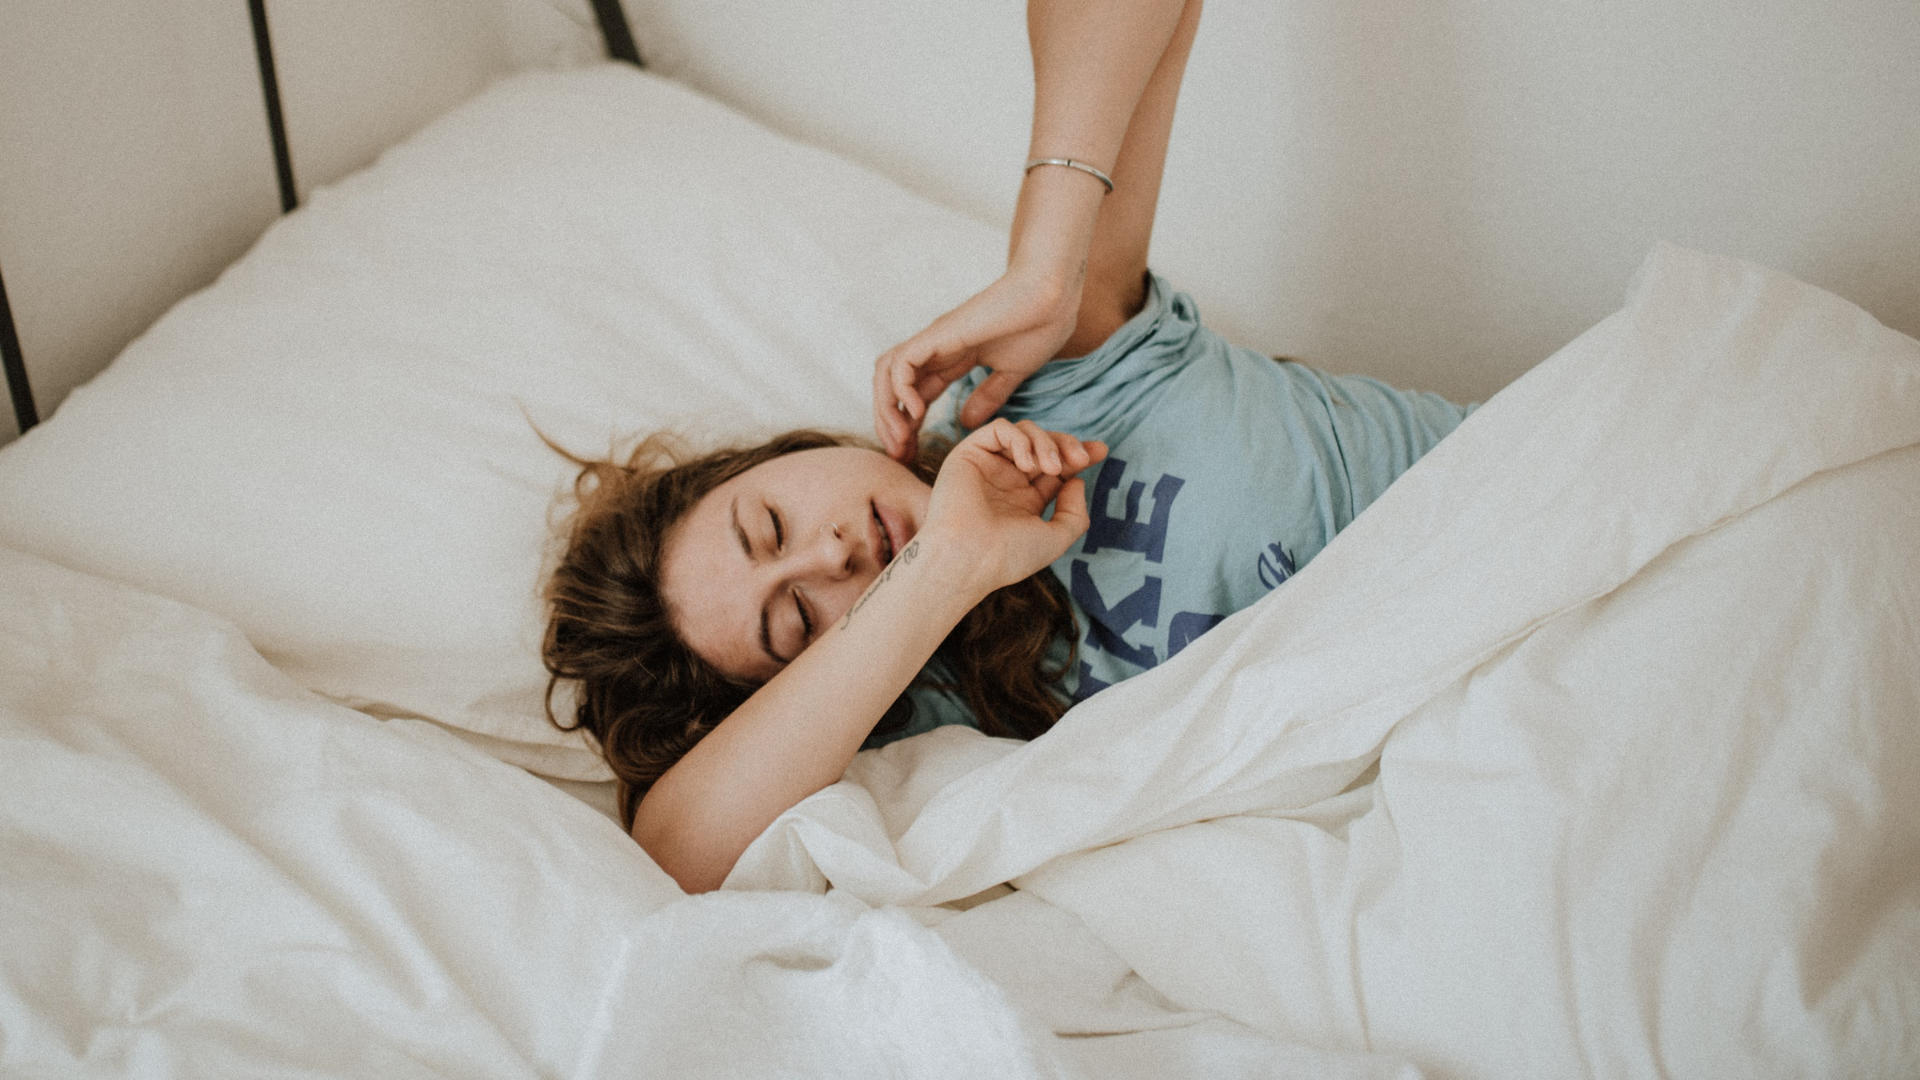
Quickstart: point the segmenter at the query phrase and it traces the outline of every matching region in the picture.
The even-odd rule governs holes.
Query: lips
[[[911,536],[905,524],[893,511],[881,508],[877,503],[870,503],[870,508],[876,527],[876,552],[879,563],[883,566],[890,563],[899,550]]]
[[[891,562],[895,552],[894,545],[876,504],[870,502],[870,516],[874,526],[874,550],[877,563],[883,567]]]

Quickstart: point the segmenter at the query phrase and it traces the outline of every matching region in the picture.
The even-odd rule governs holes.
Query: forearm
[[[744,850],[777,817],[809,795],[837,781],[881,716],[906,688],[945,637],[985,591],[970,582],[956,545],[923,535],[908,543],[849,612],[670,768],[643,797],[635,817],[632,836],[689,892],[718,888]]]
[[[1027,378],[1056,358],[1084,355],[1140,310],[1144,302],[1146,254],[1174,102],[1199,17],[1201,0],[1032,0],[1027,14],[1035,77],[1035,108],[1030,149],[1032,158],[1067,158],[1113,175],[1113,194],[1096,174],[1077,168],[1035,166],[1024,175],[1010,235],[1007,271],[992,284],[875,360],[873,405],[875,430],[889,454],[905,461],[931,401],[973,370],[987,368],[990,374],[973,386],[955,417],[965,428],[985,423]]]
[[[1028,9],[1028,29],[1035,77],[1035,112],[1030,150],[1031,154],[1075,158],[1112,173],[1136,107],[1175,34],[1185,4],[1184,0],[1033,0]]]
[[[1076,305],[1076,329],[1059,355],[1079,355],[1097,346],[1143,303],[1146,256],[1175,103],[1200,15],[1200,0],[1129,0],[1112,4],[1081,0],[1033,0],[1027,17],[1035,76],[1035,111],[1029,155],[1081,159],[1110,174],[1116,187],[1110,196],[1096,178],[1076,170],[1045,167],[1030,172],[1023,183],[1011,237],[1010,264],[1062,283],[1062,290]]]

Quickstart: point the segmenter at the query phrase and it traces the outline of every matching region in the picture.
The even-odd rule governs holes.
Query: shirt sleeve
[[[1159,276],[1149,276],[1148,296],[1142,309],[1092,352],[1078,358],[1056,359],[1028,378],[1014,393],[997,415],[1013,420],[1029,419],[1047,429],[1067,432],[1083,439],[1115,442],[1138,421],[1151,396],[1192,354],[1202,333],[1195,306],[1187,295],[1175,292]],[[984,369],[975,369],[952,388],[955,403],[964,401],[988,374]],[[965,434],[954,427],[946,433],[951,437]]]

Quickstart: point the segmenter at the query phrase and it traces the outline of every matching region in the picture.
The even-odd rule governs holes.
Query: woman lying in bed
[[[744,849],[782,812],[839,778],[858,750],[950,722],[1027,739],[1043,733],[1073,701],[1155,665],[1286,579],[1461,419],[1466,410],[1427,394],[1402,393],[1365,378],[1335,377],[1230,346],[1199,324],[1193,303],[1147,271],[1148,243],[1178,89],[1199,18],[1200,0],[1098,4],[1033,0],[1028,18],[1037,90],[1032,142],[1003,278],[876,361],[873,410],[883,450],[853,438],[798,431],[761,445],[680,461],[656,438],[623,463],[584,461],[568,549],[552,580],[545,660],[554,678],[578,681],[577,723],[598,737],[618,778],[633,837],[689,891],[718,888]],[[964,438],[919,440],[928,403],[957,383]]]

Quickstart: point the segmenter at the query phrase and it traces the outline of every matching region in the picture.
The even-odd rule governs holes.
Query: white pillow
[[[868,432],[871,357],[993,278],[1005,256],[997,230],[921,199],[857,165],[784,139],[689,91],[626,66],[516,75],[446,116],[279,222],[213,285],[179,304],[45,423],[0,453],[0,542],[185,601],[234,620],[265,656],[310,689],[379,715],[420,715],[462,730],[500,756],[550,776],[595,780],[609,775],[588,742],[551,728],[542,707],[540,580],[557,499],[574,471],[536,438],[528,417],[564,444],[589,454],[663,424],[713,439],[815,425]]]

